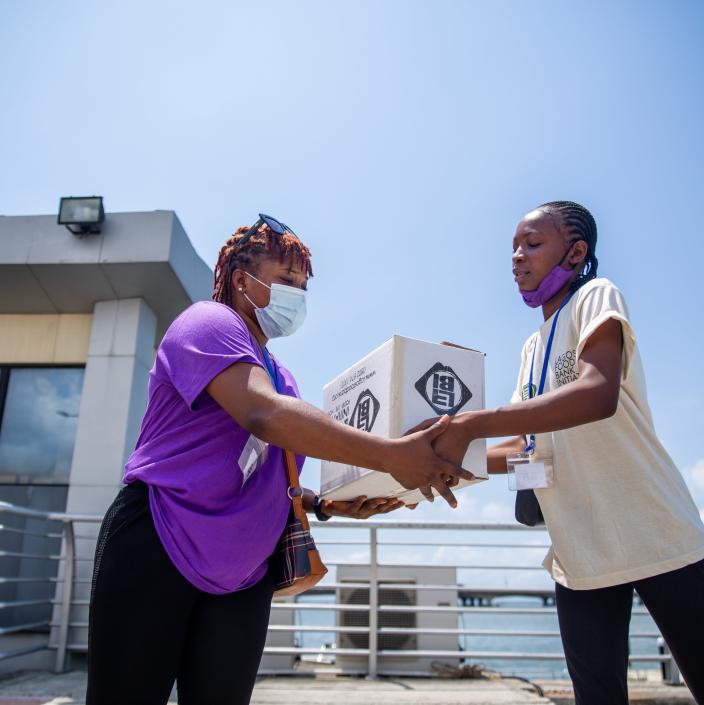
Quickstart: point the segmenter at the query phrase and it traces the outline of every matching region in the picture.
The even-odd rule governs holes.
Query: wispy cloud
[[[697,490],[704,491],[704,458],[700,458],[694,465],[687,469],[687,473],[689,474],[692,483]]]
[[[703,521],[704,519],[704,458],[699,458],[693,465],[686,467],[683,471],[683,475],[698,507]]]

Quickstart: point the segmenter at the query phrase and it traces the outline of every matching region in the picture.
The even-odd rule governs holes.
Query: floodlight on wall
[[[93,196],[89,197],[61,197],[57,224],[65,226],[73,235],[82,236],[101,233],[100,225],[105,219],[102,197]]]

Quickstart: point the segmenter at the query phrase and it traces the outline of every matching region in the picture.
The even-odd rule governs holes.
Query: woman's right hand
[[[468,446],[476,437],[472,424],[472,412],[465,412],[452,418],[445,432],[440,435],[433,443],[433,447],[436,453],[452,463],[461,464],[467,452]],[[408,431],[405,435],[409,435],[432,426],[437,421],[437,417],[425,420]]]
[[[456,485],[459,479],[473,480],[474,476],[468,471],[438,456],[433,449],[432,444],[446,429],[450,422],[449,416],[443,416],[427,428],[400,438],[389,441],[389,450],[385,465],[386,470],[401,484],[408,489],[419,489],[428,501],[434,501],[433,488],[454,508],[458,504],[450,488]]]

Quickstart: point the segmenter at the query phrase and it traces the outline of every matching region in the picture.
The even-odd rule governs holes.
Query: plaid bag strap
[[[284,450],[284,459],[287,473],[288,483],[288,495],[292,502],[294,513],[305,531],[310,531],[310,526],[308,521],[307,514],[303,506],[302,495],[303,493],[300,484],[297,464],[294,453],[289,450]]]

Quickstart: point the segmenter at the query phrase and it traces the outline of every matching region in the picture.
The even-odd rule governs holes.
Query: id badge
[[[517,453],[507,457],[507,474],[509,490],[514,491],[532,489],[542,489],[551,487],[554,482],[554,470],[551,458],[536,458],[533,454]]]
[[[238,463],[243,474],[242,488],[254,473],[259,470],[265,461],[268,455],[268,444],[262,441],[253,435],[250,436],[242,451]]]

